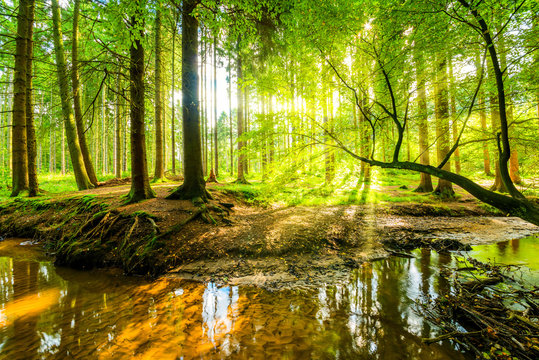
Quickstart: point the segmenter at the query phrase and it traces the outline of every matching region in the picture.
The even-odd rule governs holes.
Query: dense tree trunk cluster
[[[48,172],[74,175],[79,191],[99,186],[98,176],[119,178],[131,171],[130,203],[154,197],[147,168],[152,168],[154,181],[165,181],[167,175],[184,181],[168,198],[208,200],[206,182],[234,181],[243,185],[252,180],[276,184],[281,188],[302,183],[307,187],[320,186],[329,192],[339,188],[363,186],[364,192],[380,175],[370,168],[405,169],[421,173],[416,191],[452,197],[458,184],[482,201],[537,224],[537,207],[516,187],[535,175],[533,157],[527,154],[538,139],[537,125],[529,125],[539,114],[538,69],[525,67],[537,60],[538,5],[525,3],[508,6],[467,0],[435,1],[431,5],[366,2],[362,5],[339,0],[320,6],[315,0],[303,0],[297,3],[253,2],[202,6],[196,0],[144,2],[74,2],[66,4],[51,0],[52,21],[45,16],[49,5],[27,0],[18,2],[14,45],[5,45],[14,52],[14,68],[0,73],[9,85],[0,87],[5,98],[9,93],[11,113],[0,116],[0,142],[8,145],[0,151],[0,166],[11,173],[12,197],[28,189],[30,196],[38,195],[38,174]],[[490,191],[470,180],[480,172],[493,180]],[[34,21],[52,23],[52,32],[33,33]],[[71,26],[72,35],[65,47],[62,29]],[[176,73],[176,62],[181,61],[181,74]],[[181,100],[176,85],[181,77]],[[458,53],[448,47],[449,42],[460,49]],[[434,190],[432,176],[440,178]],[[175,43],[181,38],[181,54]],[[54,65],[56,81],[50,76]],[[47,50],[53,48],[54,61]]]

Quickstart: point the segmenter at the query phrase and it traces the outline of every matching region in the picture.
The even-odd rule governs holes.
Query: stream
[[[246,286],[223,286],[213,283],[201,283],[164,278],[151,282],[135,277],[127,277],[109,270],[79,271],[55,266],[27,241],[19,239],[0,241],[0,359],[224,359],[280,358],[285,359],[472,359],[473,355],[460,352],[458,346],[449,341],[430,345],[423,344],[420,338],[436,336],[439,332],[415,311],[414,300],[443,295],[451,291],[451,283],[439,274],[442,268],[457,265],[458,256],[424,249],[413,251],[414,259],[395,257],[364,264],[352,272],[347,280],[312,289],[285,290],[273,292]],[[519,275],[526,281],[539,284],[539,238],[530,237],[489,245],[476,246],[468,254],[482,261],[523,265]]]

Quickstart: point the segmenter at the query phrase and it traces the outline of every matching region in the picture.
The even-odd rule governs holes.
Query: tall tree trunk
[[[172,174],[176,174],[176,155],[175,148],[176,150],[175,137],[175,42],[177,33],[178,25],[178,17],[176,14],[176,8],[174,11],[174,28],[172,38],[172,44],[171,67],[171,97],[172,101],[171,110],[171,150],[172,170]]]
[[[509,174],[512,181],[516,184],[521,184],[522,182],[519,172],[519,168],[518,153],[515,145],[514,138],[509,139],[513,140],[512,149],[510,156],[509,167]],[[507,48],[505,42],[505,35],[500,31],[499,39],[500,65],[507,79],[509,79],[507,64]],[[511,93],[506,94],[507,106],[507,120],[510,134],[515,132],[513,121],[513,104],[511,96]]]
[[[116,81],[116,103],[115,126],[115,177],[119,179],[122,175],[122,143],[121,139],[122,129],[122,118],[120,102],[121,100],[120,92],[121,90],[120,75],[118,75]]]
[[[207,65],[207,44],[204,39],[206,32],[205,28],[202,26],[202,34],[203,32],[201,47],[202,60],[201,67],[201,92],[202,96],[200,98],[202,103],[201,112],[201,122],[202,130],[201,134],[202,138],[202,146],[203,168],[203,176],[207,176],[208,166],[208,157],[207,144],[208,136],[207,132],[208,128],[207,94]]]
[[[478,104],[481,127],[482,133],[485,137],[489,135],[487,127],[487,122],[486,103],[484,91],[481,87],[478,94]],[[483,157],[484,171],[486,176],[492,176],[489,150],[488,145],[488,141],[484,140],[483,143]],[[475,62],[476,64],[476,78],[479,79],[482,66],[479,53],[477,53]]]
[[[39,188],[37,174],[37,150],[35,129],[34,122],[33,88],[32,77],[33,55],[33,28],[34,18],[35,0],[28,0],[28,17],[27,62],[27,69],[26,88],[27,92],[26,97],[26,122],[27,144],[28,167],[29,189],[29,196],[37,196]]]
[[[268,138],[269,144],[268,142],[269,152],[269,157],[268,161],[270,165],[270,171],[271,169],[271,165],[273,164],[275,156],[275,147],[274,124],[273,101],[273,95],[270,95],[269,98],[268,117],[269,116],[269,128],[270,134],[269,132]]]
[[[452,57],[451,54],[448,58],[449,76],[449,80],[450,84],[449,87],[449,91],[451,114],[452,136],[453,143],[456,143],[458,139],[458,133],[457,118],[456,105],[455,92],[456,92],[454,75],[453,74],[453,68]],[[460,151],[458,146],[453,154],[455,169],[456,174],[460,174],[461,170]]]
[[[424,165],[430,165],[429,144],[428,117],[428,113],[424,70],[423,68],[424,64],[423,54],[421,49],[415,49],[415,57],[416,77],[418,96],[417,95],[418,107],[418,127],[419,143],[420,163]],[[420,173],[420,183],[415,190],[417,192],[432,192],[433,190],[432,180],[430,174]]]
[[[233,176],[234,172],[233,139],[233,131],[232,108],[232,67],[231,56],[229,52],[228,57],[228,85],[229,85],[228,89],[229,111],[229,131],[230,153],[230,175]]]
[[[61,29],[61,25],[60,8],[57,0],[52,0],[53,28],[53,33],[56,57],[56,63],[58,80],[60,91],[63,117],[67,141],[76,181],[79,190],[89,189],[93,187],[87,173],[82,155],[75,122],[73,117],[73,113],[71,105],[69,101],[69,88],[63,41]]]
[[[329,131],[329,127],[328,104],[329,101],[328,96],[328,91],[325,84],[324,82],[322,93],[323,98],[322,102],[323,116],[324,138],[324,143],[329,143],[329,137],[325,131]],[[324,149],[324,153],[325,175],[325,184],[330,185],[332,181],[331,163],[330,146],[325,144]]]
[[[449,142],[449,134],[450,130],[449,125],[449,110],[448,95],[447,72],[447,59],[445,55],[440,56],[436,65],[435,96],[436,133],[438,140],[436,144],[437,152],[437,160],[440,164],[448,153],[450,149]],[[449,197],[454,195],[454,191],[452,187],[452,183],[444,179],[440,178],[434,193]],[[450,172],[450,163],[449,161],[444,165],[443,169]]]
[[[182,112],[183,116],[182,123],[183,128],[184,174],[184,183],[166,198],[169,199],[200,199],[204,201],[212,196],[206,191],[202,167],[202,160],[200,130],[198,89],[198,58],[197,54],[198,46],[198,20],[191,14],[198,2],[197,0],[184,0],[182,12]]]
[[[138,0],[136,4],[137,8],[131,19],[133,26],[130,30],[133,38],[130,48],[130,96],[131,144],[131,188],[127,201],[131,203],[155,197],[155,195],[150,186],[147,166],[144,117],[145,110],[144,93],[144,51],[142,41],[144,37],[143,28],[143,20],[140,8],[146,3]]]
[[[500,128],[500,114],[499,107],[498,96],[496,92],[491,90],[489,96],[490,100],[491,120],[491,126],[492,134],[495,139]],[[500,168],[500,152],[497,146],[494,147],[496,148],[495,155],[495,176],[494,183],[489,190],[496,191],[504,193],[508,193],[504,183],[502,179]],[[494,71],[491,62],[488,68],[488,78],[493,82],[494,75]]]
[[[219,167],[218,144],[218,130],[217,97],[217,34],[215,34],[213,44],[213,79],[214,86],[213,84],[214,116],[214,129],[213,133],[214,141],[214,162],[215,176],[218,177],[219,175]]]
[[[236,64],[237,74],[237,125],[238,147],[237,175],[236,183],[246,183],[244,168],[245,164],[244,141],[240,139],[243,134],[244,128],[244,105],[243,86],[242,82],[243,78],[242,69],[242,61],[240,51],[240,40],[238,40],[238,55]]]
[[[249,90],[248,86],[244,86],[243,89],[244,99],[243,104],[244,108],[243,117],[244,121],[243,132],[248,132],[249,130]],[[247,156],[248,140],[247,140],[243,142],[244,152],[245,154],[243,158],[244,160],[243,170],[245,175],[249,174],[249,157]]]
[[[162,179],[165,177],[163,159],[163,127],[162,123],[163,121],[162,116],[161,75],[162,59],[161,42],[161,14],[160,10],[156,10],[155,31],[155,105],[155,125],[156,129],[155,136],[155,166],[154,179]]]
[[[107,123],[106,100],[106,95],[107,89],[106,85],[103,85],[101,95],[101,106],[102,124],[101,122],[102,130],[102,165],[103,175],[107,175],[109,171],[108,166],[108,133],[106,123]]]
[[[95,186],[97,186],[97,177],[92,162],[84,131],[85,131],[81,106],[79,72],[78,52],[79,32],[79,28],[80,0],[75,0],[73,14],[73,27],[72,50],[72,66],[71,73],[73,97],[75,122],[77,130],[77,134],[84,163],[85,168],[91,183]]]
[[[500,132],[497,136],[499,159],[498,163],[500,176],[504,186],[510,194],[512,198],[517,199],[521,202],[527,202],[526,198],[522,194],[514,185],[509,174],[508,164],[511,152],[509,138],[509,128],[507,119],[506,106],[505,89],[503,81],[503,73],[499,65],[498,55],[490,29],[484,19],[475,6],[473,6],[465,0],[458,0],[462,5],[469,10],[470,14],[474,17],[479,26],[480,32],[490,57],[493,73],[496,83],[498,103]]]
[[[11,196],[16,196],[22,191],[28,189],[28,170],[26,116],[27,76],[27,57],[28,21],[29,4],[27,0],[20,0],[17,21],[17,33],[16,42],[15,65],[13,85],[12,133],[12,191]]]

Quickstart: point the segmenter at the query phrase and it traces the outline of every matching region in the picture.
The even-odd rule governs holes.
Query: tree
[[[539,224],[539,207],[521,194],[516,188],[510,178],[507,166],[511,152],[509,142],[505,92],[502,71],[498,60],[498,56],[492,33],[492,27],[488,25],[482,15],[482,11],[493,11],[484,7],[493,6],[498,4],[471,4],[464,0],[458,0],[460,6],[451,9],[451,15],[481,34],[483,44],[488,53],[493,69],[493,77],[495,81],[499,116],[499,131],[497,135],[499,152],[499,165],[501,178],[508,191],[510,196],[497,193],[486,189],[464,176],[451,172],[445,167],[451,156],[459,145],[460,137],[447,152],[437,166],[431,166],[405,161],[399,161],[400,141],[405,133],[403,124],[406,120],[406,112],[396,106],[391,110],[381,102],[377,104],[381,111],[391,117],[397,132],[398,139],[394,147],[394,155],[392,161],[387,162],[361,156],[356,153],[336,135],[331,134],[338,147],[354,158],[382,168],[397,169],[403,169],[430,174],[458,185],[480,200],[514,216],[516,216],[535,224]],[[363,109],[358,100],[359,92],[333,63],[333,58],[322,52],[323,57],[330,65],[342,84],[352,92],[356,99],[356,104],[362,113],[367,113],[367,109]],[[383,71],[390,99],[395,100],[397,95],[394,80],[385,70],[380,62],[377,71]],[[482,81],[482,76],[475,89],[469,103],[467,117],[461,126],[465,127],[474,107],[475,103]],[[307,36],[308,41],[320,41],[320,34],[316,34],[317,39]],[[443,2],[440,6],[440,13],[447,11]],[[368,120],[372,124],[377,120],[371,116]],[[344,11],[349,13],[350,9],[343,6]],[[514,13],[508,15],[509,20],[514,17]],[[321,43],[314,44],[320,50]],[[374,136],[376,132],[376,127],[372,126]],[[357,34],[357,30],[352,28],[353,34]],[[335,41],[336,36],[332,36],[331,42]],[[447,102],[440,98],[442,105]],[[375,52],[375,56],[379,58],[380,54]],[[438,109],[440,116],[444,113]],[[385,15],[384,19],[391,18]],[[392,46],[388,44],[385,48]],[[397,104],[392,100],[393,105]],[[445,72],[445,67],[441,67]],[[397,12],[402,13],[401,9]]]
[[[83,158],[85,168],[91,183],[95,186],[97,186],[97,179],[88,146],[86,140],[83,118],[81,107],[80,92],[79,69],[78,49],[79,37],[79,26],[80,4],[80,0],[75,0],[74,4],[73,17],[72,55],[72,65],[71,72],[72,88],[74,107],[75,124],[76,124],[78,140],[80,144],[81,153]]]
[[[242,62],[240,50],[240,41],[238,38],[238,51],[236,63],[237,79],[237,127],[238,145],[237,152],[238,150],[237,163],[237,178],[235,182],[238,183],[243,184],[247,183],[245,176],[245,157],[244,148],[245,144],[241,137],[244,131],[244,94],[242,80],[243,82],[242,73]]]
[[[161,13],[160,9],[156,9],[155,30],[155,78],[154,82],[155,90],[155,165],[154,179],[163,179],[165,176],[164,172],[163,153],[163,126],[162,105],[161,86],[162,88],[161,77],[162,58],[161,41]]]
[[[15,67],[13,81],[13,89],[12,132],[12,191],[11,196],[16,196],[22,191],[28,189],[28,170],[26,117],[27,77],[27,59],[28,20],[29,4],[28,0],[20,0],[17,21],[17,31],[15,61]]]
[[[449,122],[449,109],[448,94],[447,71],[447,60],[445,54],[438,54],[435,72],[436,77],[434,94],[435,98],[436,133],[438,140],[436,143],[437,153],[437,160],[440,164],[448,154],[450,149],[449,142],[449,135],[450,131]],[[453,196],[454,192],[451,182],[444,179],[440,178],[437,186],[435,190],[435,193],[445,196]],[[447,171],[451,170],[449,160],[444,165],[443,169]]]
[[[133,39],[130,46],[130,65],[129,69],[130,77],[130,109],[131,131],[130,135],[131,143],[131,189],[127,197],[129,203],[139,202],[139,201],[155,197],[155,195],[150,186],[147,165],[144,120],[145,109],[144,98],[144,49],[142,43],[144,36],[144,16],[143,12],[144,2],[139,0],[135,4],[135,8],[130,20],[130,33]]]
[[[197,53],[198,45],[198,20],[193,12],[198,4],[198,0],[184,0],[182,11],[182,114],[183,116],[182,123],[184,138],[183,144],[184,160],[184,182],[173,192],[166,199],[198,199],[205,201],[212,196],[206,190],[203,175],[200,130],[198,90],[198,57]]]
[[[79,190],[89,189],[93,187],[86,170],[77,133],[76,125],[73,116],[73,111],[70,103],[69,92],[69,87],[61,27],[61,23],[60,8],[57,0],[52,0],[53,28],[54,44],[56,59],[57,74],[60,91],[62,110],[67,141],[76,181]]]
[[[425,85],[425,79],[423,67],[423,61],[424,61],[422,49],[414,48],[416,74],[417,88],[418,124],[419,147],[420,159],[422,165],[430,165],[430,160],[428,144],[429,144],[428,119],[427,101]],[[418,192],[433,192],[433,187],[431,177],[429,174],[421,173],[420,178],[420,183],[415,191]]]
[[[35,4],[35,0],[28,0],[28,25],[27,54],[26,91],[26,124],[27,144],[29,191],[29,197],[37,196],[39,189],[37,174],[37,154],[36,135],[34,123],[33,87],[33,80],[32,82],[33,73],[32,69],[33,65],[33,33]]]
[[[481,88],[478,93],[478,103],[481,128],[483,136],[488,136],[487,126],[486,103],[484,92],[485,91]],[[483,163],[485,175],[492,176],[490,162],[490,157],[488,145],[488,141],[485,139],[483,142]],[[475,61],[476,69],[476,76],[478,80],[480,77],[480,71],[482,67],[479,52],[477,52]]]

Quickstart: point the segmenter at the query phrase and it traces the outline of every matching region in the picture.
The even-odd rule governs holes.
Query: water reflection
[[[484,245],[474,246],[472,251],[470,251],[468,255],[481,261],[487,262],[491,262],[499,264],[508,264],[521,266],[521,274],[523,279],[533,284],[539,284],[539,239],[535,236],[522,239],[516,239],[498,243],[494,245]]]
[[[3,319],[0,328],[0,357],[12,359],[47,358],[54,359],[73,358],[96,359],[124,358],[147,359],[204,358],[215,359],[229,358],[250,359],[254,358],[385,359],[453,359],[466,358],[448,343],[425,346],[420,337],[435,335],[435,331],[413,311],[413,299],[424,296],[433,296],[450,290],[449,283],[439,276],[438,267],[446,265],[451,260],[423,249],[418,259],[391,259],[364,265],[352,273],[348,282],[328,285],[308,291],[282,291],[273,293],[254,288],[221,286],[164,279],[150,283],[138,279],[115,276],[102,272],[83,272],[55,268],[49,263],[0,256],[0,303]]]

